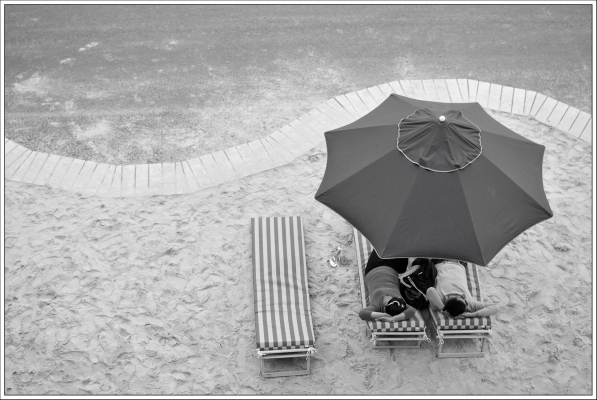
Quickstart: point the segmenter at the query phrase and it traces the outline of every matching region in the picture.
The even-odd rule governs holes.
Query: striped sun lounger
[[[408,320],[396,322],[366,321],[367,325],[372,337],[373,348],[419,348],[423,340],[430,341],[426,334],[425,323],[418,309],[415,316]],[[369,256],[373,249],[371,243],[355,228],[353,228],[360,282],[362,304],[365,308],[369,305],[369,294],[364,279],[364,273]],[[380,341],[390,343],[385,345],[377,343]]]
[[[309,297],[303,227],[301,217],[260,217],[251,219],[253,264],[254,308],[257,353],[261,360],[261,376],[269,377],[310,374],[310,357],[314,352],[314,336]],[[303,370],[272,372],[265,372],[264,359],[306,357],[307,367]]]
[[[491,317],[485,317],[454,319],[440,311],[429,308],[431,318],[438,334],[439,345],[437,354],[438,358],[457,357],[480,357],[484,356],[485,340],[491,337]],[[450,339],[481,339],[481,347],[480,351],[466,352],[442,352],[444,341]],[[466,270],[468,288],[472,296],[479,301],[483,300],[478,268],[477,264],[467,263]]]

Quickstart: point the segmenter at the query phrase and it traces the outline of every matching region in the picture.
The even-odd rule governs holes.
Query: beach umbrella
[[[545,147],[519,135],[492,118],[478,103],[447,103],[417,100],[393,94],[376,108],[351,124],[325,133],[328,157],[325,172],[315,198],[336,212],[361,232],[371,243],[381,258],[412,257],[449,258],[487,265],[498,252],[521,232],[553,215],[543,188],[542,166]]]

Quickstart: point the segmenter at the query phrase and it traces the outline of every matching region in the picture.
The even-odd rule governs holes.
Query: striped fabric
[[[260,351],[298,349],[314,346],[314,337],[309,297],[302,217],[260,217],[251,219],[255,326],[257,347]]]
[[[369,304],[369,294],[364,279],[364,274],[369,256],[373,249],[371,243],[354,227],[354,239],[361,286],[362,307],[367,307]],[[407,320],[395,322],[366,321],[369,328],[372,332],[420,331],[424,331],[425,327],[424,321],[419,311],[417,309],[415,316]]]
[[[473,329],[491,329],[491,317],[486,317],[467,318],[457,319],[452,318],[447,314],[445,314],[440,311],[431,309],[430,306],[430,313],[434,322],[439,329],[446,330],[460,330]],[[481,302],[483,298],[482,296],[481,285],[479,278],[478,266],[475,264],[467,263],[466,269],[467,285],[472,297]]]

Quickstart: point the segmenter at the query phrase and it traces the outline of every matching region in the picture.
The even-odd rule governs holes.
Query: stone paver
[[[356,93],[365,105],[367,108],[368,112],[369,112],[376,108],[378,104],[377,104],[373,98],[366,89],[363,89],[356,91]]]
[[[311,132],[305,130],[304,134],[309,137],[312,142],[317,145],[325,140],[324,131],[325,133],[323,126],[311,115],[307,113],[299,117],[298,121],[301,122],[309,128]]]
[[[199,157],[211,181],[215,185],[225,182],[227,178],[223,173],[216,162],[212,154],[207,154]]]
[[[475,80],[468,80],[468,96],[469,102],[476,102],[478,90],[479,82]]]
[[[361,117],[361,115],[352,104],[346,96],[347,95],[341,94],[343,95],[336,96],[335,98],[338,102],[340,104],[348,111],[355,120]]]
[[[5,168],[9,168],[16,162],[21,161],[16,165],[20,167],[20,164],[27,156],[31,151],[23,146],[17,145],[17,147],[12,150],[9,154],[5,156],[4,163]]]
[[[438,100],[442,102],[456,102],[451,100],[451,96],[450,96],[446,81],[447,80],[439,79],[432,80],[433,81],[435,85],[435,89],[437,94]]]
[[[186,175],[181,162],[175,162],[176,185],[176,189],[175,193],[180,194],[189,193],[189,187]]]
[[[121,196],[126,197],[133,196],[135,192],[135,165],[122,165],[122,175]]]
[[[188,162],[189,161],[184,161],[180,163],[182,167],[184,173],[186,177],[186,181],[188,193],[192,193],[200,189],[201,188],[198,183],[192,171]]]
[[[78,159],[73,159],[71,163],[65,173],[63,178],[57,186],[61,188],[69,191],[74,184],[76,179],[84,165],[86,161]]]
[[[435,84],[433,80],[422,80],[423,86],[427,100],[436,101],[440,101],[436,90]]]
[[[248,175],[254,174],[263,171],[260,167],[259,161],[254,153],[247,143],[239,145],[235,147],[242,158],[248,172]]]
[[[154,163],[148,165],[148,195],[162,195],[162,163]]]
[[[43,166],[49,155],[46,153],[38,152],[35,157],[32,161],[30,166],[20,180],[27,183],[34,183],[35,179],[41,170]]]
[[[10,177],[11,180],[18,181],[22,181],[23,176],[24,176],[28,169],[31,165],[37,154],[38,153],[34,151],[29,153],[28,153],[27,157],[20,162],[20,164],[14,173]]]
[[[425,100],[447,102],[477,102],[486,108],[521,115],[527,115],[592,144],[592,116],[542,94],[527,90],[467,79],[427,79],[423,80],[398,80],[338,96],[329,100],[264,138],[181,162],[117,166],[53,155],[32,151],[10,140],[5,138],[5,179],[20,181],[64,189],[102,197],[118,197],[179,194],[188,193],[287,164],[324,141],[324,132],[352,123],[375,108],[394,93],[404,96]]]
[[[502,91],[499,110],[505,112],[512,113],[514,88],[512,87],[507,86],[503,86]]]
[[[368,113],[369,111],[367,107],[356,93],[357,92],[353,92],[345,94],[347,98],[358,113],[359,117],[360,118]]]
[[[398,80],[400,81],[396,81],[390,82],[390,85],[396,89],[398,91],[400,87],[403,91],[405,96],[408,97],[415,98],[415,94],[410,81],[408,80]],[[401,93],[396,92],[399,94]]]
[[[572,125],[569,132],[572,136],[579,137],[582,133],[587,124],[591,117],[590,115],[584,112],[580,112],[574,123]]]
[[[270,135],[270,139],[272,139],[276,142],[282,147],[291,155],[290,162],[302,154],[302,153],[298,147],[298,143],[293,142],[292,140],[279,130],[278,130]]]
[[[551,126],[558,126],[569,106],[566,104],[559,102],[558,102],[546,121],[547,124]]]
[[[285,146],[281,144],[279,140],[278,141],[274,135],[267,136],[269,137],[264,138],[264,142],[266,142],[270,145],[267,147],[268,153],[270,150],[270,148],[273,148],[276,155],[278,155],[284,159],[286,163],[291,162],[298,157],[298,154],[291,153],[289,149]],[[279,133],[278,137],[282,136],[281,137],[283,141],[288,142],[290,139],[285,139],[283,135]],[[269,154],[272,155],[272,153]]]
[[[322,129],[322,133],[336,128],[339,126],[336,123],[316,108],[309,111],[307,114],[317,121]]]
[[[350,121],[348,116],[343,115],[334,109],[326,103],[324,103],[317,107],[317,109],[330,118],[336,125],[336,127],[344,126]]]
[[[112,179],[110,188],[108,194],[109,197],[121,197],[122,177],[122,166],[115,166],[115,170]]]
[[[309,144],[310,147],[307,149],[309,150],[317,145],[321,142],[319,133],[318,134],[305,123],[303,119],[296,119],[288,125],[293,128],[293,130],[299,133],[301,140]],[[307,115],[306,118],[310,118]]]
[[[59,161],[51,175],[47,181],[47,185],[51,187],[58,187],[64,178],[74,159],[69,157],[61,157]]]
[[[394,91],[391,86],[387,83],[383,83],[385,84],[378,85],[379,90],[381,91],[384,96],[385,99],[387,99]]]
[[[528,91],[527,89],[525,98],[524,111],[523,115],[525,115],[530,116],[532,108],[534,104],[537,92],[533,91]]]
[[[585,128],[579,137],[581,139],[591,144],[592,144],[592,118],[590,118]]]
[[[5,179],[12,179],[12,177],[20,168],[24,161],[28,159],[28,158],[33,152],[27,149],[16,158],[13,161],[10,165],[5,168]]]
[[[462,96],[461,92],[461,88],[459,87],[458,82],[456,79],[447,79],[445,80],[450,100],[453,102],[465,102],[465,101]]]
[[[580,112],[581,111],[573,107],[569,107],[557,127],[559,129],[567,133],[569,133],[570,129]]]
[[[9,154],[17,145],[17,143],[7,139],[6,138],[5,143],[4,152],[5,156]]]
[[[261,140],[255,140],[248,143],[249,147],[250,147],[257,158],[259,163],[262,170],[267,170],[274,167],[274,161],[265,148]],[[194,170],[195,174],[197,172]]]
[[[468,80],[466,79],[458,79],[456,80],[460,89],[460,93],[464,102],[469,102],[469,93]]]
[[[512,108],[511,112],[515,114],[520,114],[520,115],[524,114],[525,96],[526,91],[522,89],[516,88],[514,90],[513,97],[513,101]]]
[[[487,105],[488,108],[494,110],[499,110],[500,108],[500,102],[501,98],[502,86],[491,83],[490,86],[489,96],[488,100]]]
[[[418,80],[410,80],[410,84],[413,92],[414,98],[417,99],[423,100],[427,98],[426,95],[422,81]]]
[[[110,194],[110,189],[116,168],[116,166],[112,165],[108,165],[108,168],[102,180],[98,186],[97,190],[95,194],[100,197],[108,197]]]
[[[89,183],[90,179],[98,164],[95,162],[87,160],[84,164],[83,167],[77,176],[73,185],[72,184],[71,190],[78,192],[83,192]]]
[[[289,155],[286,150],[282,148],[279,144],[267,136],[266,138],[260,139],[264,147],[272,159],[274,167],[282,166],[290,162],[291,155]],[[285,155],[288,154],[288,159],[284,158]]]
[[[102,163],[98,163],[93,173],[89,179],[89,183],[88,183],[82,193],[89,196],[94,195],[98,192],[102,182],[105,176],[109,169],[110,165]]]
[[[378,105],[382,103],[382,102],[386,100],[387,96],[385,96],[377,86],[371,86],[373,87],[368,87],[367,90],[369,93],[373,98]]]
[[[477,95],[476,100],[482,107],[487,108],[491,108],[489,107],[488,107],[490,91],[490,83],[486,82],[479,82],[479,85],[477,91]]]
[[[305,139],[304,135],[296,130],[289,124],[281,128],[280,131],[293,142],[296,143],[297,150],[300,154],[298,156],[302,155],[315,146],[309,141],[310,140]]]
[[[234,180],[240,177],[239,173],[236,172],[230,161],[223,150],[222,150],[211,153],[215,161],[226,180]],[[281,132],[277,131],[281,136]]]
[[[346,109],[334,98],[328,100],[325,104],[335,111],[342,118],[341,123],[342,127],[354,121],[355,117],[354,119],[353,115]]]
[[[231,148],[225,149],[224,152],[228,160],[232,166],[235,172],[239,177],[243,177],[249,175],[248,167],[237,148],[232,146]]]
[[[42,186],[47,184],[54,170],[60,161],[61,157],[56,155],[49,155],[48,158],[40,170],[38,175],[33,183],[38,185],[42,185]]]
[[[558,101],[550,97],[548,97],[544,102],[542,106],[539,110],[535,116],[535,120],[536,119],[541,122],[546,122],[558,103]]]
[[[544,103],[547,98],[548,97],[540,93],[537,93],[531,109],[530,116],[535,117],[538,112],[542,107]]]

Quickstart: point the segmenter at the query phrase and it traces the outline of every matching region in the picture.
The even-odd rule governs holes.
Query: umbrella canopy
[[[315,198],[342,216],[369,240],[381,258],[420,257],[456,259],[486,265],[511,240],[528,228],[553,215],[543,188],[542,166],[545,147],[519,135],[492,118],[478,103],[445,103],[417,100],[393,94],[375,109],[351,124],[325,133],[328,155],[325,173]]]

